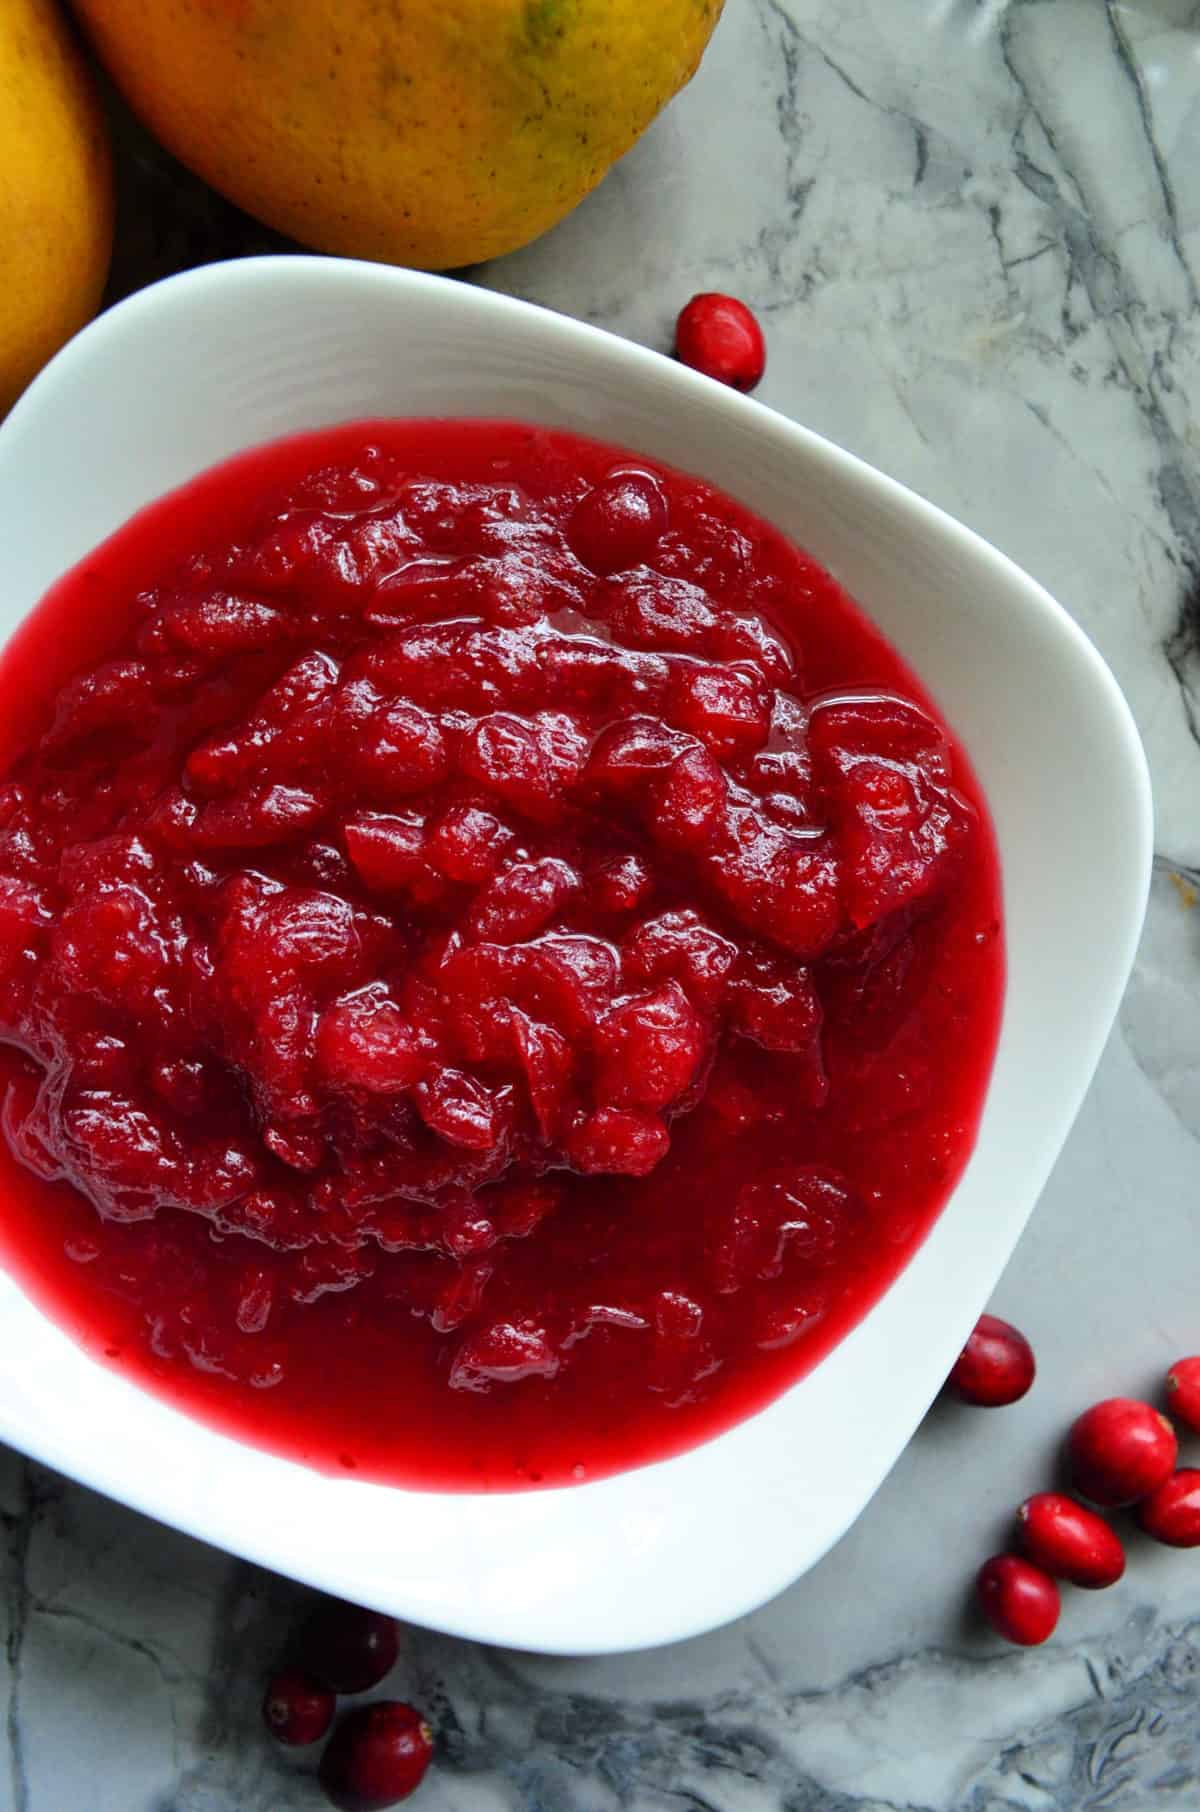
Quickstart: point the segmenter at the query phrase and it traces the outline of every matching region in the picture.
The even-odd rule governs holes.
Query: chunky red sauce
[[[419,1486],[498,1489],[592,1477],[686,1448],[759,1407],[811,1366],[875,1301],[926,1233],[971,1150],[993,1053],[1003,984],[998,875],[987,815],[964,757],[911,674],[824,572],[729,499],[679,474],[572,436],[504,424],[367,423],[245,454],[141,515],[65,579],[11,644],[0,670],[0,1029],[4,1119],[3,1232],[10,1266],[87,1348],[211,1423],[317,1466]]]

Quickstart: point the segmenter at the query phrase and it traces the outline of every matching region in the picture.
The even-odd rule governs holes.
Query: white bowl
[[[685,1455],[580,1488],[490,1497],[414,1493],[320,1475],[212,1432],[92,1361],[0,1274],[0,1437],[65,1473],[199,1537],[315,1585],[443,1630],[544,1652],[597,1653],[665,1642],[702,1631],[755,1607],[811,1567],[862,1510],[922,1418],[1012,1250],[1082,1100],[1127,978],[1144,909],[1151,847],[1151,811],[1145,759],[1127,706],[1094,647],[1044,590],[985,542],[894,482],[792,422],[650,352],[565,318],[449,280],[357,263],[284,256],[208,267],[144,290],[98,320],[55,358],[0,429],[0,633],[9,634],[59,575],[143,504],[240,448],[294,431],[379,414],[501,416],[556,424],[618,442],[706,477],[776,523],[833,571],[918,671],[968,748],[993,810],[1003,865],[1009,975],[1002,1033],[976,1152],[933,1232],[880,1302],[814,1372],[756,1416]]]

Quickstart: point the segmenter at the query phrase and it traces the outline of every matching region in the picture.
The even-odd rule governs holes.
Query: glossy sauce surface
[[[874,1302],[923,1237],[970,1154],[994,1050],[1004,980],[998,872],[987,814],[965,758],[913,676],[827,574],[727,497],[619,449],[511,423],[376,423],[340,428],[245,454],[141,515],[64,580],[10,645],[0,671],[6,781],[0,794],[0,1056],[4,1079],[3,1238],[9,1268],[91,1350],[209,1422],[314,1465],[422,1487],[499,1489],[584,1479],[676,1452],[753,1411],[809,1368]]]

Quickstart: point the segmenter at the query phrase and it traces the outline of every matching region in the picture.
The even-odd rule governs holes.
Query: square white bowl
[[[1125,986],[1145,905],[1151,850],[1151,808],[1145,759],[1128,709],[1100,655],[1045,590],[977,536],[863,463],[777,414],[643,349],[562,317],[449,280],[364,264],[285,256],[207,267],[142,291],[92,324],[53,361],[0,428],[0,635],[7,636],[64,571],[144,504],[235,451],[291,432],[378,415],[508,417],[559,425],[631,447],[709,479],[779,526],[835,574],[917,671],[966,745],[991,805],[1003,866],[1009,980],[1001,1037],[977,1145],[963,1178],[920,1251],[867,1317],[810,1375],[753,1418],[682,1456],[579,1488],[498,1496],[417,1493],[320,1475],[211,1431],[92,1361],[0,1274],[0,1438],[97,1489],[210,1542],[344,1596],[447,1631],[544,1652],[601,1653],[697,1634],[756,1606],[810,1568],[861,1511],[920,1421],[1008,1258],[1075,1116]]]

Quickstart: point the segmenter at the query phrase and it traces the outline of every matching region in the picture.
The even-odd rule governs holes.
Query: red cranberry
[[[669,1135],[661,1120],[653,1114],[603,1106],[582,1120],[572,1131],[567,1140],[567,1151],[575,1168],[585,1175],[601,1173],[638,1176],[647,1175],[661,1161],[669,1147]]]
[[[676,320],[676,355],[681,362],[745,393],[753,389],[764,374],[766,355],[762,330],[749,308],[740,300],[720,293],[708,292],[693,296]]]
[[[1166,1383],[1169,1406],[1173,1414],[1191,1431],[1200,1433],[1200,1356],[1191,1356],[1176,1361],[1167,1374]]]
[[[1034,1381],[1036,1366],[1033,1351],[1027,1339],[1017,1328],[997,1317],[986,1314],[980,1318],[949,1375],[948,1386],[963,1401],[977,1406],[994,1407],[1011,1404],[1025,1395]]]
[[[320,1604],[309,1617],[300,1634],[297,1658],[314,1676],[336,1693],[357,1693],[375,1686],[394,1667],[399,1651],[399,1633],[394,1619],[345,1602],[329,1599]]]
[[[1077,1419],[1068,1436],[1068,1455],[1072,1476],[1080,1493],[1091,1502],[1108,1507],[1131,1504],[1150,1493],[1172,1473],[1177,1457],[1177,1439],[1168,1420],[1148,1403],[1124,1398],[1113,1398],[1098,1402]]]
[[[682,754],[673,762],[657,791],[657,798],[651,821],[651,831],[657,841],[671,848],[698,850],[710,845],[720,828],[728,795],[728,785],[725,775],[713,756],[702,747],[696,746]]]
[[[691,1085],[709,1048],[704,1026],[679,984],[673,981],[653,992],[633,996],[607,1014],[596,1035],[597,1065],[594,1088],[601,1105],[666,1108],[683,1095]]]
[[[396,1701],[382,1701],[351,1710],[340,1722],[322,1757],[318,1778],[328,1800],[342,1812],[383,1812],[411,1795],[423,1779],[432,1756],[433,1740],[431,1729],[412,1706]]]
[[[1019,1541],[1025,1557],[1051,1574],[1084,1588],[1097,1589],[1109,1586],[1119,1580],[1125,1569],[1125,1553],[1118,1535],[1099,1515],[1064,1494],[1048,1491],[1031,1495],[1018,1509]]]
[[[1175,1472],[1149,1494],[1137,1508],[1138,1521],[1145,1532],[1161,1543],[1180,1548],[1200,1547],[1200,1469],[1184,1468]]]
[[[605,576],[649,562],[668,522],[668,507],[661,485],[651,473],[635,470],[618,470],[607,475],[601,482],[583,496],[573,512],[568,527],[568,540],[577,558],[595,574]]]
[[[269,1681],[262,1705],[263,1717],[269,1731],[280,1743],[290,1746],[301,1746],[316,1742],[326,1734],[332,1722],[336,1704],[335,1695],[309,1674],[298,1668],[282,1670]]]
[[[1060,1609],[1060,1595],[1054,1580],[1040,1567],[1013,1554],[999,1554],[985,1562],[976,1579],[976,1596],[981,1611],[995,1630],[1009,1641],[1022,1646],[1035,1646],[1045,1641],[1052,1633],[1057,1623]]]
[[[607,859],[589,876],[587,894],[590,905],[596,913],[614,915],[634,912],[648,900],[654,889],[654,873],[643,857],[633,852]]]

